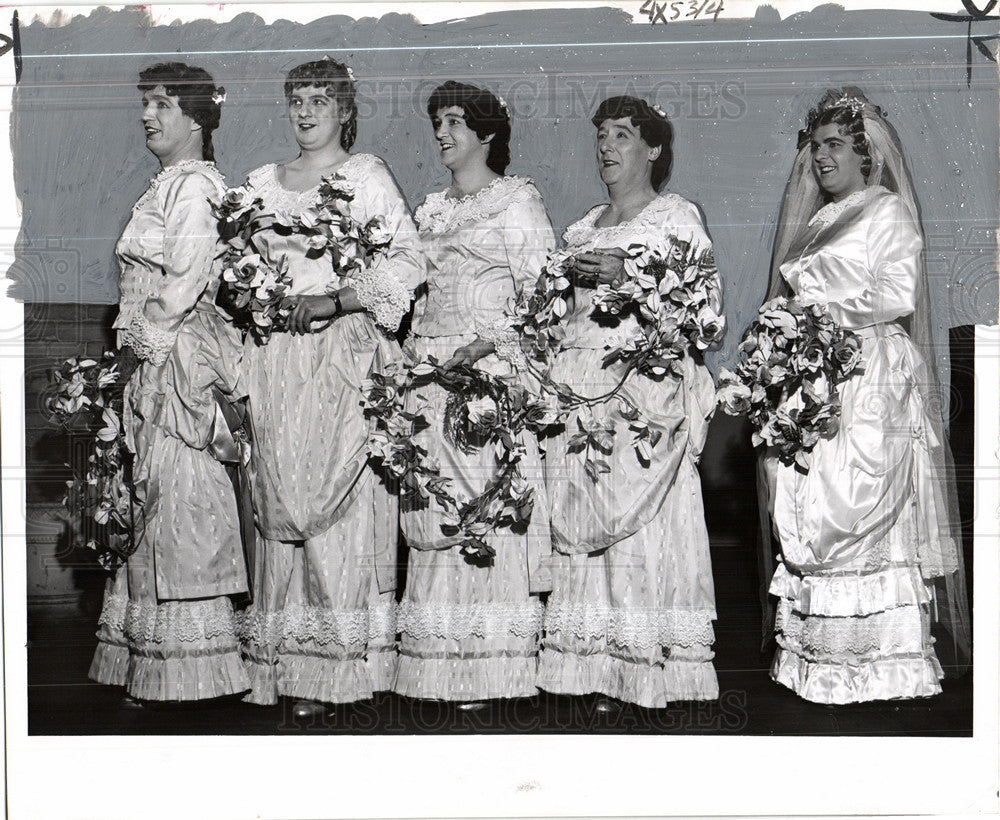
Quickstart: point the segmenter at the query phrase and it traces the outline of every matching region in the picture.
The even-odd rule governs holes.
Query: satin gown
[[[399,348],[392,335],[411,302],[414,285],[424,278],[418,236],[404,200],[384,162],[371,154],[354,154],[338,170],[355,189],[349,213],[361,222],[382,215],[393,238],[389,251],[363,281],[337,277],[329,254],[315,255],[300,234],[262,236],[264,254],[272,263],[286,256],[293,281],[290,295],[323,294],[328,286],[353,286],[366,310],[336,316],[329,327],[303,336],[276,331],[265,346],[247,338],[241,384],[249,397],[253,444],[254,502],[259,538],[253,605],[240,616],[240,636],[253,686],[248,702],[273,705],[279,695],[331,703],[358,701],[390,687],[395,673],[396,604],[394,596],[398,531],[398,501],[370,465],[366,449],[368,426],[361,409],[361,381],[399,357]],[[279,185],[274,164],[252,171],[247,187],[263,200],[265,209],[297,214],[315,202],[318,190],[290,191]]]
[[[779,647],[770,673],[774,679],[808,700],[830,704],[927,696],[939,693],[942,673],[929,633],[930,591],[923,577],[935,575],[934,567],[920,567],[918,543],[938,538],[947,528],[936,518],[932,482],[944,480],[932,474],[928,445],[931,432],[919,385],[928,382],[925,362],[902,325],[914,309],[922,240],[904,201],[884,188],[866,189],[821,209],[810,222],[810,230],[779,270],[797,297],[804,302],[826,304],[834,320],[859,334],[863,339],[862,366],[840,388],[842,410],[838,434],[815,445],[807,474],[770,457],[765,458],[770,510],[782,553],[769,591],[778,597],[776,630]]]
[[[660,708],[674,701],[716,699],[719,687],[712,662],[715,610],[712,572],[697,464],[715,403],[713,379],[705,367],[686,356],[683,377],[668,376],[658,381],[632,375],[623,393],[649,420],[651,429],[663,433],[648,467],[641,466],[631,445],[631,433],[615,399],[593,408],[594,417],[613,424],[615,448],[608,460],[611,471],[594,482],[584,473],[584,453],[569,451],[569,437],[578,430],[575,416],[566,421],[566,432],[549,440],[546,446],[546,481],[551,507],[553,542],[553,588],[548,602],[539,668],[539,688],[556,693],[577,695],[598,693],[649,708]],[[671,235],[705,250],[711,246],[696,206],[673,193],[659,195],[635,218],[614,227],[599,228],[595,223],[607,206],[597,206],[564,232],[566,249],[579,252],[644,244]],[[553,366],[552,376],[585,396],[597,396],[612,389],[621,376],[619,365],[602,368],[606,341],[623,329],[599,325],[592,317],[591,290],[577,289],[575,308],[566,321],[567,339]],[[721,310],[721,291],[716,279],[716,310]]]
[[[400,661],[394,692],[411,697],[463,701],[536,695],[535,677],[542,608],[538,593],[550,588],[546,558],[550,550],[546,499],[537,444],[532,433],[521,437],[528,452],[522,461],[522,474],[535,488],[534,507],[527,533],[519,534],[503,529],[488,538],[497,551],[492,567],[474,566],[461,555],[456,538],[442,535],[440,510],[435,506],[403,512],[402,525],[409,549],[407,581],[400,611]],[[478,337],[494,341],[501,355],[505,355],[504,313],[518,288],[535,283],[555,238],[539,193],[528,179],[502,176],[476,194],[457,201],[440,192],[431,195],[415,213],[428,261],[427,295],[417,305],[409,344],[418,356],[433,355],[443,363],[458,349]],[[427,400],[429,428],[418,434],[418,443],[440,462],[442,474],[453,478],[452,491],[467,498],[479,493],[496,466],[492,447],[465,454],[442,434],[448,393],[435,384],[419,391]],[[492,354],[480,360],[476,366],[495,375],[513,375],[509,361]]]
[[[213,306],[219,280],[211,270],[217,236],[211,206],[226,188],[213,163],[189,161],[162,170],[136,204],[115,252],[121,267],[119,312],[115,325],[120,346],[130,345],[142,361],[126,388],[123,422],[127,444],[133,452],[137,507],[135,522],[136,551],[108,583],[90,678],[102,683],[126,686],[131,697],[149,700],[194,700],[233,694],[250,688],[237,645],[231,595],[246,592],[247,584],[234,489],[223,464],[213,456],[213,446],[229,435],[212,390],[233,395],[242,348],[239,334]]]

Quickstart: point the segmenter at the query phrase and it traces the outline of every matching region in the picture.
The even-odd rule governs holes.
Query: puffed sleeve
[[[365,222],[376,216],[381,216],[391,237],[388,253],[380,257],[372,267],[353,277],[350,282],[360,302],[380,326],[391,333],[395,331],[409,308],[416,287],[426,279],[425,261],[418,233],[404,198],[385,163],[373,156],[368,177],[358,190],[357,197],[362,200],[363,218]]]
[[[537,281],[548,255],[555,246],[555,234],[541,198],[534,188],[530,187],[531,195],[522,201],[515,202],[501,214],[502,243],[504,255],[511,274],[515,293]],[[515,365],[523,361],[517,333],[510,325],[510,317],[505,315],[488,322],[476,320],[476,334],[485,341],[494,342],[497,356]]]
[[[867,232],[868,261],[871,274],[870,284],[857,296],[844,300],[836,306],[839,321],[849,327],[864,327],[892,321],[909,315],[914,311],[922,240],[917,227],[905,203],[897,194],[887,194],[874,204]]]
[[[187,172],[178,175],[164,184],[159,192],[163,216],[162,275],[142,309],[122,335],[122,341],[133,348],[138,357],[158,365],[163,363],[172,349],[178,331],[184,319],[197,303],[210,281],[217,237],[211,206],[218,197],[218,190],[213,180],[201,173]]]

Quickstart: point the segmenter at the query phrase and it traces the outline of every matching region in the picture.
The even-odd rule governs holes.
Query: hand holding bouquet
[[[726,369],[721,371],[717,392],[719,404],[728,415],[747,415],[753,427],[753,445],[774,447],[784,463],[794,463],[803,471],[808,470],[808,454],[821,438],[832,436],[838,430],[840,407],[838,388],[860,365],[862,346],[860,336],[836,324],[823,306],[803,305],[793,298],[779,297],[764,304],[740,343],[740,360],[735,373]]]

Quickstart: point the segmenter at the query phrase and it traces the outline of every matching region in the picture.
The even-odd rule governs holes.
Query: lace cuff
[[[155,365],[163,365],[174,345],[176,334],[162,329],[149,322],[140,311],[133,319],[130,325],[121,331],[120,346],[128,345],[132,347],[138,358],[148,361]]]
[[[522,351],[518,333],[510,326],[509,319],[505,317],[488,323],[476,323],[476,333],[483,341],[492,342],[495,347],[495,353],[497,357],[509,363],[516,368],[521,368],[527,363]]]
[[[391,262],[384,262],[376,268],[370,268],[344,281],[346,285],[353,287],[359,302],[371,314],[378,325],[391,333],[396,331],[412,300],[412,292],[403,279],[394,274]],[[330,285],[327,290],[330,294],[340,288]]]

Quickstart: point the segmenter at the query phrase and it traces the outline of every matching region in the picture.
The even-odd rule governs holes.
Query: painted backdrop
[[[725,345],[709,364],[727,363],[764,293],[778,205],[806,112],[828,87],[857,83],[884,109],[901,136],[923,214],[935,317],[944,341],[947,326],[997,321],[996,255],[998,131],[996,70],[975,49],[971,83],[967,82],[965,25],[918,12],[847,11],[831,4],[781,21],[775,10],[762,6],[754,18],[637,26],[620,10],[505,12],[431,25],[397,14],[358,20],[331,16],[306,24],[279,21],[270,26],[248,12],[223,25],[208,21],[156,26],[145,10],[98,11],[50,25],[22,20],[23,74],[15,93],[12,138],[16,189],[24,215],[14,268],[14,295],[29,302],[113,303],[118,299],[113,246],[134,202],[158,167],[144,147],[136,80],[139,69],[157,60],[182,60],[207,68],[229,93],[215,142],[220,167],[234,185],[254,166],[296,155],[282,99],[282,76],[292,65],[327,54],[350,63],[359,82],[360,131],[355,150],[376,152],[389,163],[412,207],[447,182],[424,110],[431,89],[450,77],[484,84],[505,97],[513,112],[512,172],[534,177],[559,232],[605,196],[594,163],[594,129],[588,119],[602,97],[621,92],[638,93],[665,108],[676,128],[671,189],[701,204],[718,252],[730,329]]]

